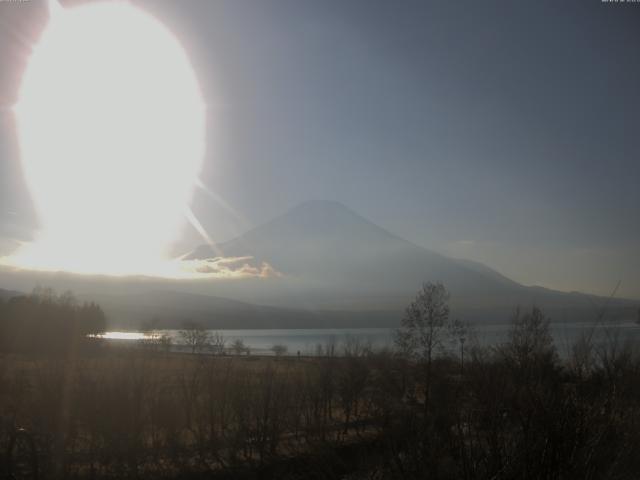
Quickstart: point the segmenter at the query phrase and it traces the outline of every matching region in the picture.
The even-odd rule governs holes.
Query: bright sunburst
[[[205,111],[196,77],[185,53],[173,35],[154,18],[125,2],[105,2],[65,9],[52,2],[51,19],[29,61],[15,109],[24,171],[41,223],[41,231],[35,243],[23,247],[11,260],[13,264],[30,268],[91,273],[123,274],[132,273],[161,274],[167,269],[166,250],[179,228],[203,159]]]

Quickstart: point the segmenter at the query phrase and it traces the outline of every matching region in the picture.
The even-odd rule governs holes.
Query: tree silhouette
[[[448,302],[450,295],[442,284],[426,282],[415,298],[407,308],[400,328],[396,333],[396,344],[405,355],[418,361],[424,368],[424,379],[425,413],[427,412],[430,395],[430,388],[433,358],[437,349],[442,347],[443,338],[446,334],[449,321],[449,309]]]

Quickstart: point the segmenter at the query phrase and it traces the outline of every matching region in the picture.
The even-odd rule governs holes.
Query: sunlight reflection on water
[[[97,338],[101,338],[109,340],[141,340],[147,338],[146,334],[139,332],[131,332],[113,331],[111,332],[107,332],[103,334],[94,336]]]

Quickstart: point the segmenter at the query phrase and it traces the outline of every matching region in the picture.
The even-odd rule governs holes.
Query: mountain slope
[[[228,256],[253,255],[257,260],[268,262],[281,272],[298,280],[310,280],[317,284],[370,292],[404,293],[415,290],[425,280],[443,281],[452,291],[467,294],[488,294],[519,288],[518,284],[505,282],[478,270],[411,243],[370,222],[338,202],[314,201],[302,204],[268,223],[254,229],[234,240],[220,245],[221,251]],[[190,254],[188,259],[207,258],[215,255],[210,246],[202,246]]]
[[[285,281],[267,282],[258,289],[251,289],[251,295],[259,295],[262,303],[285,305],[309,304],[316,308],[339,308],[346,305],[353,310],[382,308],[399,313],[425,281],[441,281],[452,294],[451,302],[455,313],[470,318],[488,319],[497,316],[502,320],[518,305],[527,306],[534,303],[564,318],[590,315],[601,298],[579,295],[520,285],[479,262],[449,258],[405,240],[368,221],[340,203],[327,201],[311,201],[303,204],[231,241],[218,245],[225,256],[254,256],[257,261],[265,261],[284,274]],[[200,246],[186,258],[202,259],[216,256],[211,246]],[[216,292],[242,299],[242,292],[227,285],[219,285]]]

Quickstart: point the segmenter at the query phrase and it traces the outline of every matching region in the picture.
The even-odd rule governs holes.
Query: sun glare
[[[50,20],[28,63],[15,109],[23,169],[40,221],[41,229],[36,241],[21,248],[11,259],[12,264],[27,268],[108,274],[153,274],[167,269],[167,249],[179,230],[204,156],[205,109],[195,74],[185,53],[176,39],[160,22],[126,2],[103,2],[65,9],[52,2]]]

